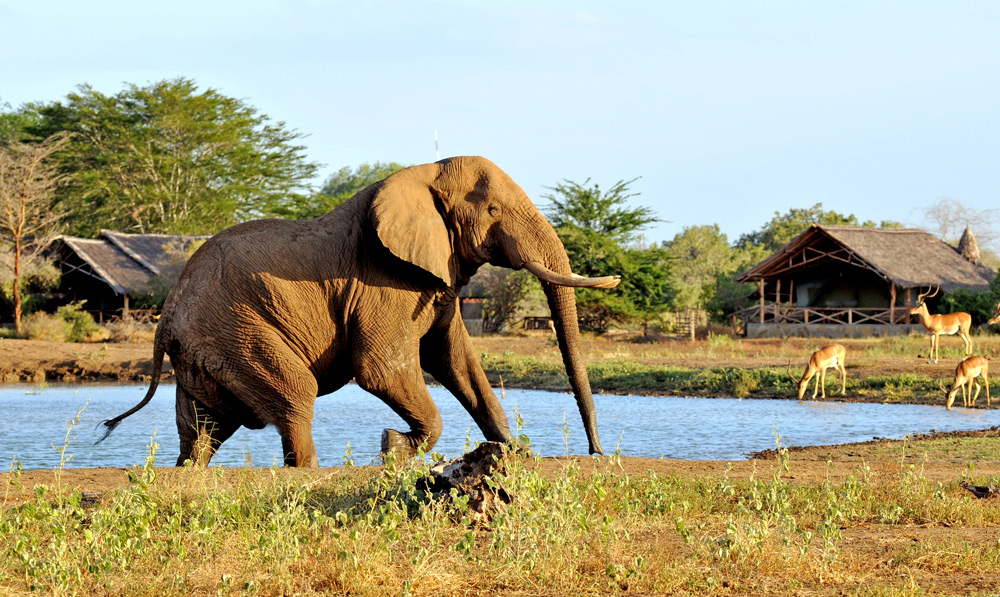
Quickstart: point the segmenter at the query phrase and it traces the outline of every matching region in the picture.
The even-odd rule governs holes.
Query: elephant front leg
[[[511,443],[515,440],[510,431],[506,415],[485,373],[461,319],[455,318],[446,330],[433,331],[421,340],[421,366],[453,394],[470,414],[488,441]]]
[[[410,426],[410,431],[402,432],[392,429],[383,430],[381,441],[381,450],[383,454],[393,453],[404,458],[415,456],[419,450],[430,451],[441,436],[443,426],[440,414],[427,389],[415,357],[403,361],[359,355],[355,379],[360,387],[378,397]],[[392,369],[392,363],[398,364]]]

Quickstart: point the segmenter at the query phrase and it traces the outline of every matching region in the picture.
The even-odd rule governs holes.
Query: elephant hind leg
[[[190,459],[194,464],[207,465],[220,445],[237,431],[240,425],[200,403],[178,385],[176,397],[177,425],[180,441],[180,453],[176,465],[181,466]]]
[[[277,428],[281,437],[284,465],[300,467],[317,467],[318,461],[312,435],[312,422],[318,389],[316,378],[296,355],[274,333],[264,333],[251,341],[255,348],[249,359],[214,368],[211,374],[232,398],[229,402],[245,412],[247,419],[252,412],[254,422],[262,426],[272,424]]]

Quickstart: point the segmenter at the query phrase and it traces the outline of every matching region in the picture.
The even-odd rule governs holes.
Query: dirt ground
[[[144,382],[149,380],[152,367],[152,345],[150,341],[134,342],[83,343],[49,342],[0,338],[0,383],[79,382]],[[724,347],[715,350],[705,341],[673,341],[654,345],[601,338],[585,338],[584,343],[585,358],[589,361],[604,359],[628,359],[651,365],[667,365],[692,368],[733,367],[766,367],[789,368],[794,375],[800,375],[810,352],[830,341],[807,338],[739,340],[739,350]],[[838,340],[848,347],[846,362],[847,375],[864,377],[919,372],[944,379],[954,374],[956,359],[943,358],[936,365],[925,361],[926,349],[906,358],[891,356],[867,356],[871,340]],[[558,349],[546,334],[524,336],[497,336],[472,338],[479,351],[498,355],[507,352],[554,361],[560,361]],[[1000,355],[1000,338],[979,338],[980,353],[993,357]],[[161,379],[169,381],[174,374],[167,358]],[[791,359],[789,353],[799,353],[803,356]]]

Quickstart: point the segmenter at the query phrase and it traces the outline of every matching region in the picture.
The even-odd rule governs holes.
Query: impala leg
[[[991,402],[988,377],[985,368],[982,375],[983,378],[983,382],[986,388],[987,406],[990,406]]]
[[[846,370],[844,364],[842,363],[838,363],[838,368],[841,374],[841,395],[846,395]]]
[[[974,379],[969,382],[975,386],[975,393],[972,397],[970,401],[970,406],[975,406],[979,394],[981,390],[981,385]],[[970,392],[971,394],[971,387]]]
[[[814,380],[814,386],[812,397],[815,401],[819,390],[820,380],[821,374],[814,374],[813,378]]]

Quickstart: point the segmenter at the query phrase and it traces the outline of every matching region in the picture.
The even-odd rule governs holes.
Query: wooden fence
[[[741,320],[745,323],[782,323],[855,325],[860,324],[902,324],[911,322],[907,308],[899,307],[894,309],[884,308],[828,307],[808,307],[778,306],[771,304],[762,309],[756,306],[738,311],[731,314],[732,321]]]

